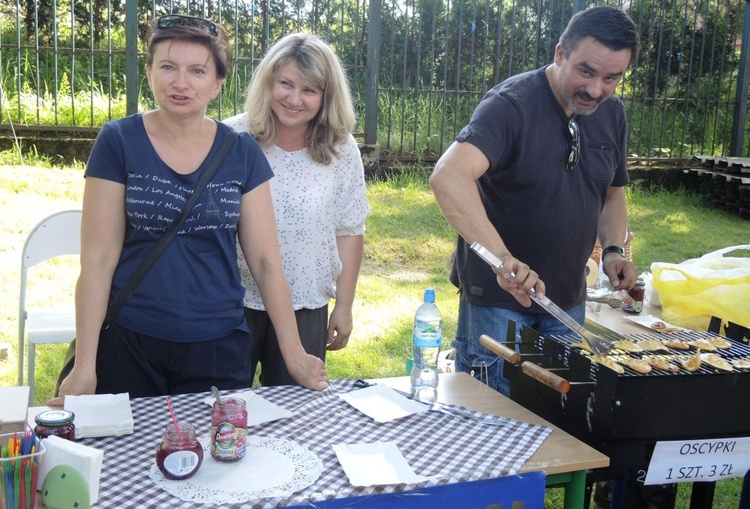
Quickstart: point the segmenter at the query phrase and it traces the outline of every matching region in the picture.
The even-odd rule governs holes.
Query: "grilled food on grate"
[[[644,374],[649,374],[652,370],[652,366],[644,360],[632,357],[625,358],[619,359],[617,361],[639,373]]]
[[[686,343],[691,347],[700,350],[712,352],[717,350],[716,346],[715,346],[709,341],[705,339],[697,339]]]
[[[712,336],[707,338],[707,339],[715,348],[720,349],[731,349],[731,343],[726,339],[719,336]]]
[[[649,364],[654,368],[659,369],[664,371],[675,372],[679,372],[679,367],[671,363],[666,359],[662,357],[652,356],[644,356],[643,360]]]
[[[684,341],[676,338],[669,338],[664,341],[664,343],[667,347],[679,350],[689,350],[690,346]]]
[[[733,371],[733,367],[731,363],[727,361],[718,355],[713,353],[705,353],[700,355],[701,360],[710,366],[720,370],[731,372]]]
[[[583,342],[579,342],[577,343],[572,343],[571,345],[573,348],[577,348],[585,351],[591,353],[593,353],[590,347],[587,343]]]
[[[734,359],[731,361],[734,366],[735,367],[739,369],[750,369],[750,358],[743,358],[739,359]]]
[[[694,355],[680,359],[680,363],[684,369],[691,372],[695,372],[699,370],[701,366],[701,362],[700,349],[698,349],[695,355]]]
[[[598,355],[593,355],[593,358],[596,362],[613,370],[619,374],[624,374],[624,368],[610,357]]]
[[[645,339],[639,341],[638,344],[643,350],[648,351],[662,351],[668,354],[669,350],[661,341],[654,339]]]
[[[642,352],[643,348],[633,341],[632,340],[622,339],[623,340],[618,340],[614,342],[614,348],[622,350],[628,352]]]

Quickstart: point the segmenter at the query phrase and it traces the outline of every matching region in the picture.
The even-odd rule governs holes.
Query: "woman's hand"
[[[351,306],[344,306],[336,305],[333,310],[329,319],[327,346],[327,350],[332,351],[343,349],[348,343],[353,327],[353,318]]]
[[[305,353],[303,353],[287,362],[287,369],[296,382],[307,388],[319,391],[327,389],[329,380],[326,373],[324,362],[319,358],[313,355]]]
[[[74,367],[68,376],[62,381],[59,391],[59,395],[47,402],[47,406],[57,406],[62,407],[64,404],[64,399],[65,395],[71,395],[94,394],[96,390],[97,378],[95,373],[87,374],[82,372],[82,370],[78,370]]]

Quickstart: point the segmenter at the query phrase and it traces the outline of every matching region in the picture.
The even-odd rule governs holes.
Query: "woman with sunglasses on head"
[[[105,329],[101,329],[107,308],[179,213],[231,129],[205,116],[208,104],[218,96],[232,59],[226,31],[222,26],[202,18],[168,15],[152,22],[149,36],[146,75],[158,108],[106,124],[99,133],[88,162],[83,202],[81,270],[76,289],[77,347],[74,368],[61,384],[59,394],[115,393],[128,392],[133,397],[208,391],[212,385],[224,390],[251,387],[255,369],[248,361],[254,341],[244,317],[236,245],[240,245],[279,335],[281,350],[294,379],[308,387],[321,390],[328,385],[323,361],[304,352],[297,332],[289,286],[283,273],[268,180],[274,175],[256,141],[241,133],[200,196],[183,226]]]
[[[337,350],[346,346],[353,328],[352,307],[362,258],[365,221],[370,213],[360,152],[351,132],[355,124],[355,115],[346,77],[339,59],[328,45],[315,35],[289,34],[276,42],[255,70],[247,94],[245,112],[224,121],[238,130],[251,133],[263,149],[276,175],[270,182],[279,234],[284,271],[290,283],[299,333],[306,351],[325,361],[326,350]],[[261,296],[257,279],[247,268],[246,260],[240,255],[241,274],[245,288],[245,313],[251,329],[258,339],[251,361],[261,364],[260,379],[263,385],[280,385],[294,383],[279,352],[279,333]],[[328,306],[331,298],[336,300],[329,319]]]

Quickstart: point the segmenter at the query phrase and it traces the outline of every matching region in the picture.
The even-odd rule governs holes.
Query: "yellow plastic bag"
[[[662,315],[666,321],[695,330],[704,331],[708,329],[710,318],[713,316],[750,328],[750,257],[724,257],[726,253],[738,250],[750,250],[750,245],[739,245],[725,248],[678,264],[656,262],[651,265],[653,287],[657,290],[663,308]]]

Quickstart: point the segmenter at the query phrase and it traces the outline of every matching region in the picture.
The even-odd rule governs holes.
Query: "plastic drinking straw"
[[[20,468],[20,472],[19,491],[18,495],[19,499],[19,503],[18,508],[26,508],[26,484],[25,467],[24,462],[25,464],[25,459],[24,459]]]
[[[182,439],[182,438],[179,426],[174,412],[171,403],[169,396],[166,396],[166,401],[172,420],[176,430],[180,439]]]

